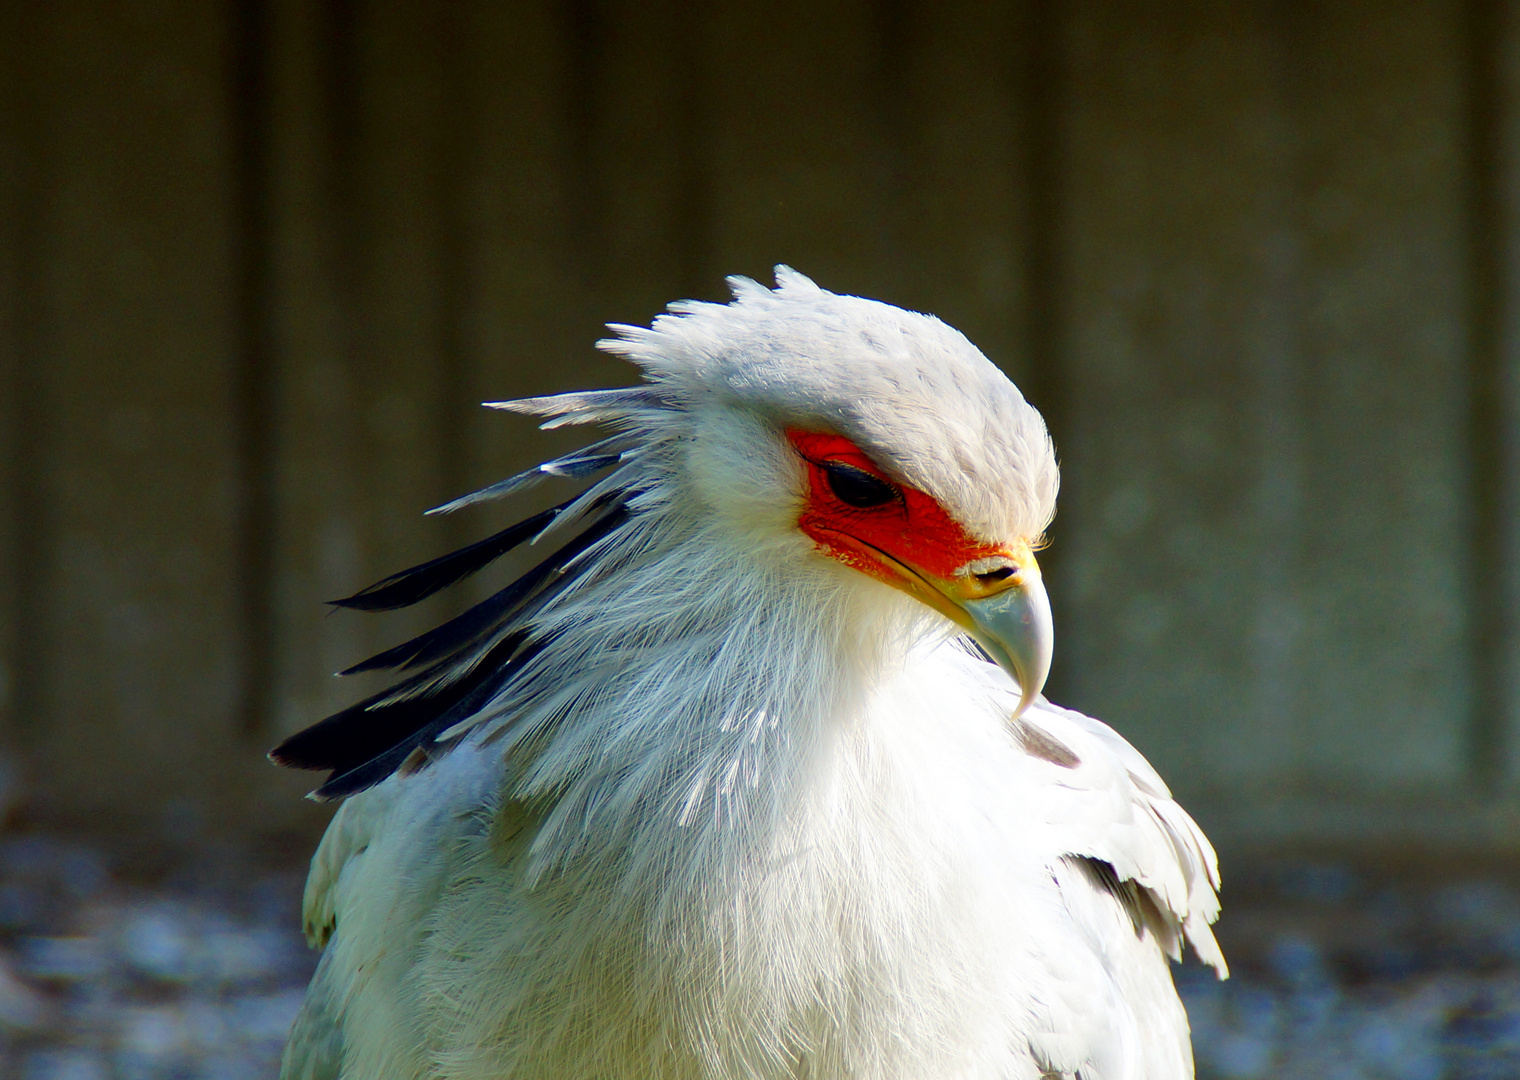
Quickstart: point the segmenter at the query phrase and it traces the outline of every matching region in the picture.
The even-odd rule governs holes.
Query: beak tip
[[[1018,684],[1021,697],[1013,716],[1022,715],[1038,698],[1050,669],[1053,650],[1053,628],[1048,598],[1038,577],[1021,587],[967,604],[966,608],[976,626],[974,633],[988,651]]]

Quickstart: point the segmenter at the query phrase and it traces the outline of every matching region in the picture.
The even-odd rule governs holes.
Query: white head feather
[[[895,478],[932,495],[973,536],[991,543],[1038,536],[1054,514],[1059,477],[1054,450],[1042,418],[1017,389],[965,336],[936,318],[868,299],[831,293],[783,265],[776,268],[777,288],[772,291],[745,277],[730,278],[735,298],[729,305],[688,301],[674,304],[648,328],[616,325],[617,337],[599,342],[602,349],[637,363],[651,382],[691,414],[744,410],[783,424],[827,426],[853,440]]]

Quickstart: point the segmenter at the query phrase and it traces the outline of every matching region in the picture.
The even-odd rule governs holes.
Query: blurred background
[[[969,334],[1047,416],[1064,464],[1062,506],[1046,556],[1060,636],[1051,696],[1109,720],[1153,761],[1219,846],[1227,887],[1220,936],[1237,974],[1223,985],[1181,968],[1204,1077],[1520,1077],[1520,5],[1510,0],[1070,0],[559,1],[57,0],[0,4],[0,1076],[36,1078],[268,1077],[311,962],[296,934],[302,868],[327,813],[299,797],[317,778],[274,770],[262,751],[365,691],[330,674],[461,606],[468,595],[392,616],[325,615],[321,603],[502,524],[491,513],[425,520],[421,511],[567,445],[477,402],[629,380],[630,372],[592,350],[604,321],[646,322],[670,299],[725,297],[723,276],[790,263],[827,287],[936,313]]]

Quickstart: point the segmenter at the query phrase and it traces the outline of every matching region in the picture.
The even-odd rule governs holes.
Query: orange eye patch
[[[852,441],[836,434],[788,429],[785,434],[808,467],[809,495],[798,521],[799,528],[829,553],[849,565],[880,578],[892,574],[860,549],[862,544],[909,566],[946,579],[971,561],[1001,554],[1003,549],[974,539],[930,495],[892,479]]]

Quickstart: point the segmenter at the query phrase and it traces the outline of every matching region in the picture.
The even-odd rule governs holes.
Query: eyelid
[[[818,468],[825,468],[832,464],[844,465],[861,471],[897,489],[899,485],[885,476],[870,458],[847,440],[837,437],[829,438],[825,441],[844,445],[839,449],[826,449],[814,453],[804,449],[803,442],[817,435],[788,429],[788,439],[795,453],[805,461]],[[860,463],[833,456],[846,451],[852,456],[859,456]]]
[[[898,484],[854,464],[834,459],[826,459],[813,464],[827,472],[833,470],[847,471],[884,487],[890,494],[890,500],[885,500],[868,508],[863,507],[858,509],[877,509],[894,503],[906,509],[906,500],[901,488]]]
[[[890,488],[895,492],[899,491],[898,485],[868,470],[854,464],[834,459],[827,459],[817,464],[824,469],[841,469],[867,478]]]

